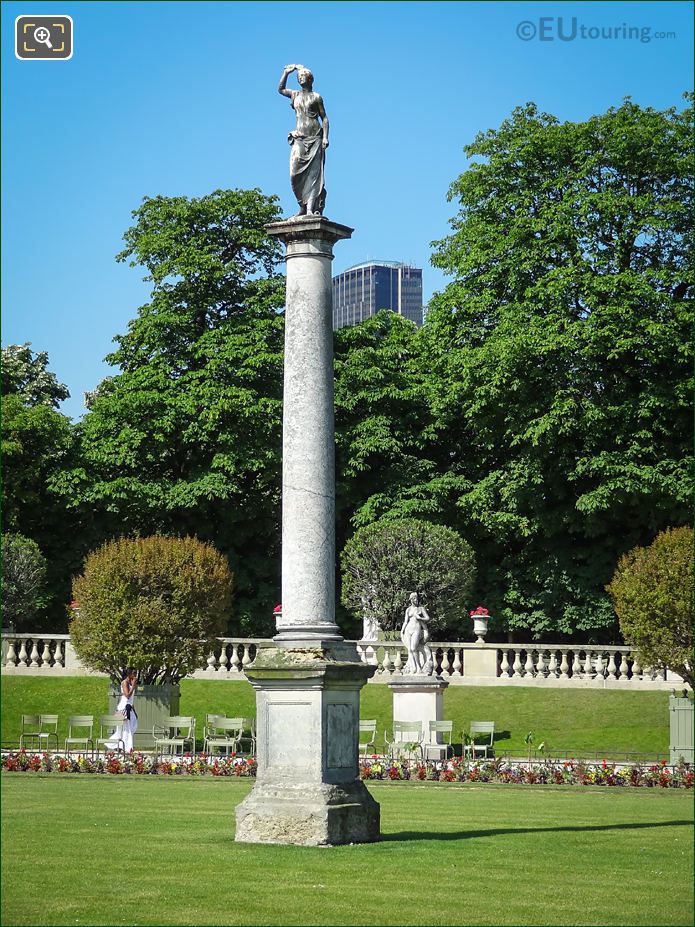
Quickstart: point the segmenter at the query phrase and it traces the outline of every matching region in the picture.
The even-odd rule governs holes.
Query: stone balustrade
[[[670,670],[658,671],[640,665],[629,646],[588,646],[561,644],[486,644],[459,642],[431,642],[437,672],[453,685],[512,685],[557,687],[667,690],[684,686],[682,678]],[[3,632],[1,670],[4,675],[76,676],[98,675],[81,664],[67,634],[23,634]],[[191,675],[197,679],[242,679],[246,668],[253,663],[259,650],[274,645],[270,639],[219,638],[205,665]],[[361,661],[378,667],[369,684],[382,684],[402,674],[407,658],[407,650],[400,641],[361,641],[355,642]]]

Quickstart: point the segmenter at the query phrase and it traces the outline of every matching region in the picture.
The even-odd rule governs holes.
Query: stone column
[[[335,622],[335,473],[333,337],[332,302],[332,247],[337,241],[351,236],[353,230],[317,215],[271,224],[267,231],[285,242],[287,269],[283,434],[282,553],[282,614],[277,623],[276,641],[312,644],[342,640]]]
[[[313,215],[267,225],[268,232],[286,243],[287,275],[283,437],[282,614],[278,617],[275,647],[261,650],[245,674],[257,692],[257,779],[251,794],[236,808],[236,841],[312,845],[366,842],[379,840],[380,808],[359,778],[359,691],[376,669],[360,662],[355,646],[345,643],[335,622],[335,485],[333,401],[332,248],[337,241],[351,236],[352,229]]]

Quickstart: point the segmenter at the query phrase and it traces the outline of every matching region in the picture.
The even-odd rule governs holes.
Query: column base
[[[236,809],[237,826],[235,840],[243,842],[314,846],[374,842],[380,840],[380,807],[361,781],[357,780],[350,784],[333,785],[329,784],[283,785],[257,784],[249,795]]]

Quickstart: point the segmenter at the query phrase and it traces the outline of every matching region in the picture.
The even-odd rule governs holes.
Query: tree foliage
[[[367,616],[378,621],[383,630],[395,630],[401,621],[411,593],[417,592],[430,615],[432,628],[457,630],[465,610],[475,572],[475,559],[472,549],[457,533],[446,527],[412,519],[375,522],[358,530],[346,545],[341,556],[343,604],[357,617]]]
[[[224,633],[228,622],[232,591],[232,577],[227,559],[210,545],[191,537],[181,538],[155,536],[138,539],[121,539],[107,543],[86,558],[82,575],[73,580],[73,593],[78,609],[69,629],[78,656],[89,667],[106,673],[118,683],[127,667],[137,668],[143,684],[175,682],[204,663],[216,636]]]
[[[433,263],[454,278],[433,300],[421,334],[421,359],[433,375],[425,380],[441,449],[441,480],[421,489],[424,511],[455,526],[473,540],[481,564],[478,592],[511,629],[523,629],[537,637],[581,632],[595,638],[614,634],[614,616],[604,589],[619,554],[687,516],[691,488],[692,298],[692,109],[657,111],[628,102],[582,123],[563,123],[529,105],[518,109],[497,129],[481,134],[465,149],[473,163],[451,186],[450,195],[460,206],[449,237],[437,242]]]
[[[34,353],[31,349],[31,344],[27,342],[21,345],[12,345],[2,348],[1,379],[2,395],[17,395],[24,405],[31,406],[43,405],[57,408],[60,402],[68,398],[70,394],[66,386],[58,381],[56,375],[48,369],[48,352]]]
[[[36,630],[40,623],[39,613],[46,601],[46,583],[47,563],[37,544],[30,539],[17,534],[4,533],[2,539],[2,583],[3,589],[2,604],[3,626],[12,625],[15,630]]]
[[[637,647],[642,665],[663,669],[667,667],[680,674],[693,689],[693,599],[694,589],[693,566],[693,530],[687,526],[661,532],[649,546],[636,548],[621,557],[611,583],[607,587],[619,619],[621,631],[627,643]]]
[[[278,218],[277,200],[254,190],[219,190],[201,198],[169,197],[146,198],[134,213],[135,223],[125,234],[126,247],[118,258],[146,268],[153,296],[117,340],[117,349],[106,359],[121,371],[106,379],[90,398],[90,409],[80,425],[82,464],[65,475],[62,488],[73,506],[88,506],[98,513],[102,535],[108,538],[126,532],[188,532],[210,541],[229,556],[237,583],[237,630],[267,634],[272,629],[272,606],[277,599],[278,575],[283,316],[277,312],[284,302],[284,279],[274,271],[279,257],[278,244],[267,236],[263,225]]]
[[[70,419],[56,410],[58,403],[70,394],[49,369],[47,352],[32,353],[29,344],[13,345],[2,349],[2,481],[4,530],[32,539],[47,558],[47,595],[41,599],[41,623],[46,623],[46,630],[64,630],[64,606],[68,599],[71,573],[77,568],[85,551],[82,544],[87,532],[85,524],[78,530],[78,517],[68,512],[65,502],[54,491],[54,481],[75,463],[75,437]]]

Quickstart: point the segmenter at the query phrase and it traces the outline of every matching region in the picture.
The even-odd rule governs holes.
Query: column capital
[[[355,229],[332,221],[321,215],[309,215],[307,216],[296,216],[289,219],[264,225],[269,236],[280,238],[287,245],[295,243],[319,240],[332,245],[341,239],[349,239]]]

